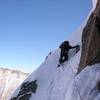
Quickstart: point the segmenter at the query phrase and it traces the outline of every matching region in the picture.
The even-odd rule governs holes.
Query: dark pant
[[[68,52],[65,52],[61,51],[60,56],[59,63],[63,64],[64,62],[68,60]]]

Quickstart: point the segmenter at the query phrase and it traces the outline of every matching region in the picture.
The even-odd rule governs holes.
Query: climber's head
[[[64,44],[69,45],[69,41],[64,41]]]
[[[63,41],[65,42],[61,42],[63,43],[58,47],[63,48],[65,48],[63,47],[69,46],[69,41]]]

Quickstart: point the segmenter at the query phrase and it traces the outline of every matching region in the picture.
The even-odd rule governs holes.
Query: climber
[[[70,49],[79,47],[79,45],[77,45],[73,47],[70,45],[69,46],[69,41],[64,41],[59,47],[61,50],[59,62],[59,64],[63,64],[64,62],[68,60],[68,52]],[[60,65],[57,66],[60,67]]]

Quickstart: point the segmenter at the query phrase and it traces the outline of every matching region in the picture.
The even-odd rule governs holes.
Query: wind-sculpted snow
[[[22,86],[19,87],[13,96],[11,100],[21,100],[21,98],[25,95],[26,98],[26,95],[28,96],[29,99],[26,100],[33,100],[34,97],[34,100],[64,100],[65,97],[64,96],[66,92],[69,85],[77,72],[78,62],[79,64],[78,60],[80,52],[76,53],[76,49],[70,50],[69,53],[69,60],[64,63],[63,66],[57,67],[59,63],[58,64],[60,55],[60,49],[56,49],[58,50],[53,51],[44,62],[45,63],[41,64],[39,68],[27,78],[23,84],[28,82],[29,83],[30,83],[35,80],[37,80],[36,83],[37,83],[37,87],[34,93],[30,91],[26,92],[21,92],[24,93],[20,95],[21,88]],[[31,93],[30,96],[26,94],[30,94],[28,93]],[[25,89],[28,90],[30,89]]]
[[[97,83],[100,82],[100,64],[94,64],[96,65],[88,66],[80,73],[80,74],[76,76],[72,83],[69,87],[67,94],[66,92],[66,96],[65,100],[100,100],[100,89],[97,87],[100,87],[100,84]]]

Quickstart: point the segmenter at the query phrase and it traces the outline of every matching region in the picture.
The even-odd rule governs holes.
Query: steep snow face
[[[54,50],[49,56],[48,54],[48,57],[40,67],[28,77],[29,78],[25,80],[23,84],[25,83],[25,84],[29,82],[30,83],[35,80],[37,80],[36,85],[37,83],[37,87],[35,92],[31,92],[33,91],[29,90],[29,86],[21,85],[17,90],[12,97],[12,99],[10,100],[19,100],[23,98],[29,98],[26,100],[34,100],[32,99],[37,100],[64,100],[66,91],[69,86],[69,85],[74,77],[77,71],[79,60],[79,56],[80,52],[79,51],[76,55],[76,49],[70,50],[69,53],[69,61],[67,61],[62,65],[64,66],[57,67],[59,63],[60,49],[56,49],[58,50]],[[22,89],[23,88],[25,89]],[[24,90],[26,91],[23,91]]]
[[[26,74],[16,70],[12,70],[4,68],[0,68],[0,100],[8,100],[8,99],[13,92],[14,92],[18,85],[22,83],[22,81],[26,78],[28,74]]]

